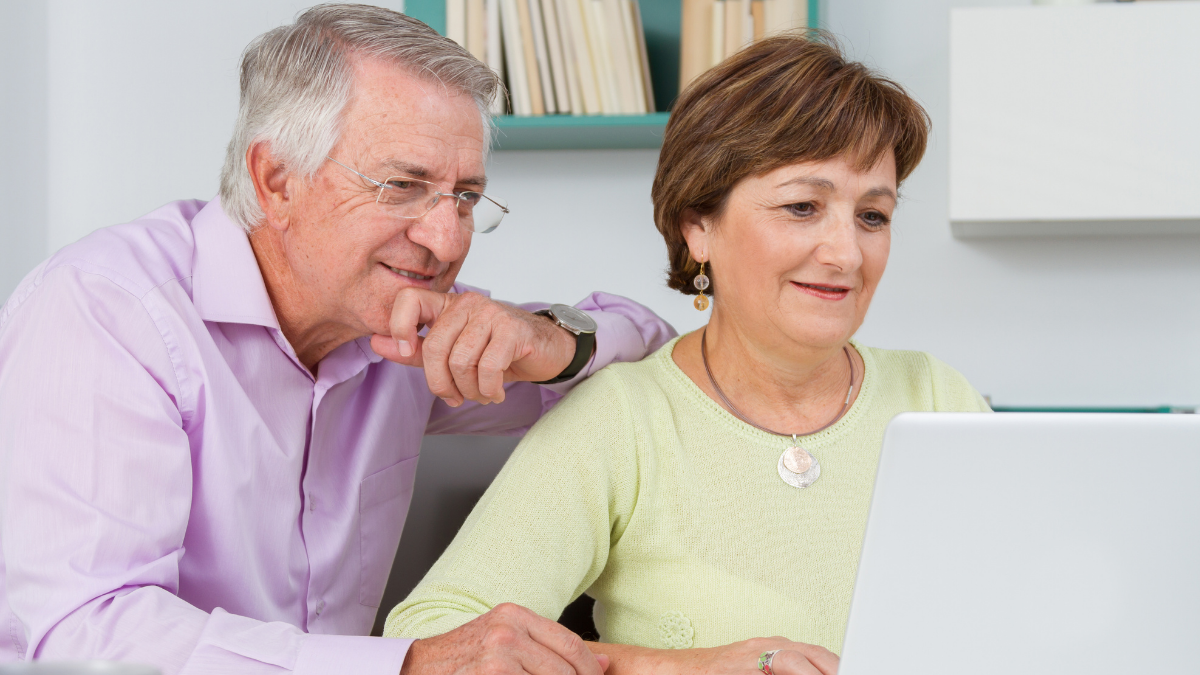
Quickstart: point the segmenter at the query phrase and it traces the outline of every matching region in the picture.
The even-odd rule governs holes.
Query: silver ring
[[[780,650],[770,650],[762,653],[758,660],[758,669],[766,675],[773,675],[772,666],[773,659]]]

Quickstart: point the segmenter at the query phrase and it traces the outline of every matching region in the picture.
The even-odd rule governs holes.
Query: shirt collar
[[[203,320],[216,322],[250,324],[279,329],[279,323],[267,292],[262,275],[245,230],[230,219],[221,206],[219,198],[214,198],[191,220],[195,243],[192,273],[193,303]]]

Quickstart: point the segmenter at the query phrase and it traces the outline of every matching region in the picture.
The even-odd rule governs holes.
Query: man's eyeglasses
[[[377,181],[328,156],[329,160],[354,173],[379,188],[376,201],[387,207],[396,217],[410,219],[420,218],[430,212],[438,203],[441,197],[447,197],[455,200],[460,223],[466,228],[478,233],[488,233],[496,229],[509,209],[504,201],[479,192],[467,191],[456,193],[439,192],[436,185],[430,181],[404,176],[394,176],[381,181]]]

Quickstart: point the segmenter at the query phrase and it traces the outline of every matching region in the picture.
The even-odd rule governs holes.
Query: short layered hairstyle
[[[493,129],[489,109],[496,96],[504,92],[499,76],[460,46],[417,20],[386,8],[351,4],[322,4],[302,12],[293,24],[278,27],[257,37],[243,52],[240,73],[240,97],[238,117],[222,170],[219,193],[224,211],[249,232],[264,218],[246,163],[247,150],[255,143],[268,142],[272,153],[292,172],[308,177],[316,173],[341,136],[344,112],[353,95],[355,58],[383,59],[412,74],[440,84],[453,92],[471,95],[482,115],[485,153],[490,146]]]
[[[879,75],[859,63],[848,61],[831,35],[817,30],[782,34],[753,43],[697,78],[680,94],[667,125],[652,190],[655,224],[667,243],[669,264],[667,286],[686,294],[698,293],[692,284],[700,265],[692,259],[680,226],[689,208],[702,217],[718,217],[737,182],[792,164],[827,160],[845,155],[861,171],[871,170],[890,150],[894,153],[898,183],[908,177],[922,159],[930,130],[929,114],[898,84]]]

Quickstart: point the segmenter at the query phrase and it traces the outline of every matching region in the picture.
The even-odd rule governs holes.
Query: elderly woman
[[[926,353],[873,349],[851,339],[863,321],[887,264],[898,185],[913,171],[925,151],[928,116],[899,86],[842,57],[835,45],[783,35],[753,44],[703,76],[681,95],[667,128],[653,189],[655,222],[667,242],[670,286],[713,310],[707,327],[671,342],[641,363],[612,365],[576,389],[530,431],[450,546],[418,588],[388,616],[387,634],[421,637],[443,633],[506,601],[553,618],[583,592],[596,599],[595,625],[606,643],[591,647],[613,658],[612,672],[697,670],[752,673],[776,651],[774,671],[833,672],[836,652],[840,650],[882,437],[888,421],[902,411],[987,411],[984,400],[959,373]]]

